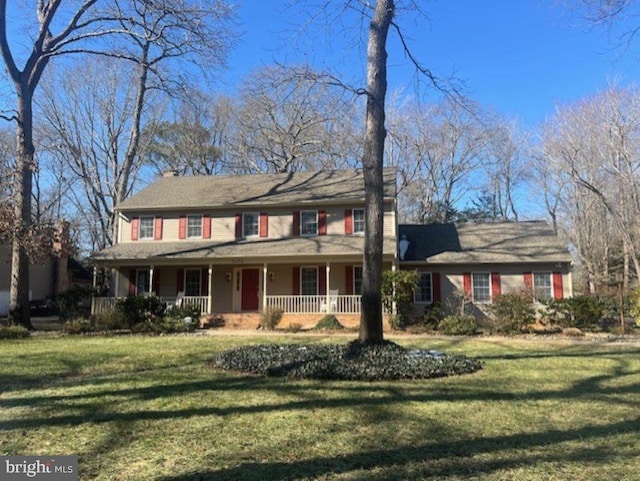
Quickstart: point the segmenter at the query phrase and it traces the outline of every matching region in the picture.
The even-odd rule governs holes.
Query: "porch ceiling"
[[[112,264],[125,261],[155,260],[153,261],[189,260],[230,261],[237,259],[281,259],[320,256],[334,257],[341,256],[361,256],[364,251],[364,240],[363,236],[324,235],[322,236],[286,238],[278,239],[245,240],[222,242],[200,241],[157,242],[131,242],[118,244],[94,254],[91,258],[95,263]],[[383,251],[384,256],[394,256],[396,249],[395,238],[384,238]]]

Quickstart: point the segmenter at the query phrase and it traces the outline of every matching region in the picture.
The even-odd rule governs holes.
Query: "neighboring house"
[[[446,301],[452,298],[455,292],[462,293],[481,313],[499,294],[512,292],[531,291],[536,301],[572,297],[572,284],[571,271],[572,257],[567,247],[544,221],[525,222],[399,225],[400,246],[400,264],[403,269],[417,269],[420,274],[420,287],[413,298],[417,306]]]
[[[29,275],[29,295],[34,313],[43,312],[47,310],[55,296],[74,285],[82,285],[91,286],[92,278],[91,273],[77,261],[67,255],[67,250],[57,241],[53,246],[53,250],[56,255],[39,263],[30,266]],[[9,308],[9,297],[11,274],[11,245],[0,245],[0,316],[7,316]],[[62,230],[60,238],[64,242],[68,242],[67,225],[61,222],[57,227]]]
[[[96,266],[113,270],[112,298],[94,298],[93,313],[111,308],[120,296],[152,293],[172,303],[178,296],[184,304],[198,306],[203,313],[220,314],[226,318],[238,313],[256,313],[270,307],[283,308],[289,321],[317,321],[323,313],[334,312],[344,324],[353,325],[359,321],[364,243],[364,181],[361,169],[299,173],[191,177],[165,176],[117,206],[117,241],[115,245],[93,255],[92,260]],[[570,256],[566,248],[543,222],[532,223],[398,226],[396,219],[396,169],[384,169],[384,230],[383,269],[414,268],[421,272],[421,283],[415,299],[418,306],[442,300],[456,289],[466,290],[477,304],[489,302],[497,293],[522,288],[528,283],[546,289],[548,295],[571,295]]]
[[[332,311],[353,315],[355,320],[359,314],[364,242],[364,182],[361,170],[229,176],[197,176],[193,177],[165,176],[117,206],[117,244],[93,255],[92,260],[98,266],[113,269],[112,293],[117,297],[150,293],[171,301],[180,294],[183,303],[197,305],[203,313],[237,313],[261,311],[268,307],[282,308],[288,314],[318,314]],[[396,264],[396,178],[394,169],[384,169],[384,230],[383,263],[385,270]],[[113,299],[94,299],[93,312],[99,312],[113,305]]]

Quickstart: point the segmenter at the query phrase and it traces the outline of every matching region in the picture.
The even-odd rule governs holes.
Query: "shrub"
[[[95,291],[94,289],[90,287],[74,286],[59,294],[54,298],[54,303],[62,319],[68,319],[88,314],[90,310],[91,298]]]
[[[195,320],[200,318],[201,313],[199,308],[192,306],[175,306],[175,305],[167,309],[164,313],[165,316],[176,319],[184,319],[188,317]]]
[[[604,312],[604,303],[594,296],[584,295],[580,295],[572,298],[568,298],[559,300],[550,300],[547,305],[550,314],[556,323],[563,327],[591,328],[599,325]]]
[[[271,307],[269,307],[261,313],[261,319],[260,326],[265,329],[269,330],[273,330],[279,324],[282,319],[284,313],[283,309]]]
[[[416,270],[399,270],[395,271],[387,271],[383,272],[382,287],[382,299],[384,307],[387,313],[391,313],[395,302],[396,313],[390,320],[390,324],[393,329],[401,329],[405,327],[410,323],[413,310],[413,295],[418,283],[419,275]]]
[[[188,316],[184,318],[165,317],[156,321],[147,332],[153,332],[159,334],[167,334],[193,332],[197,329],[198,323],[194,322],[192,317],[191,322],[187,322]]]
[[[521,332],[523,328],[535,322],[535,310],[533,304],[533,299],[530,294],[523,292],[522,293],[514,292],[499,295],[495,298],[492,308],[494,327],[498,332],[509,333]]]
[[[94,331],[93,327],[90,320],[82,318],[75,318],[69,320],[64,323],[63,328],[63,332],[66,334],[74,335],[86,333]]]
[[[10,326],[0,326],[0,339],[21,339],[29,337],[32,333],[30,331],[22,326],[14,325]]]
[[[434,331],[438,329],[438,324],[446,317],[447,313],[446,311],[440,303],[433,303],[425,308],[424,315],[422,319],[417,323],[421,326],[428,330]]]
[[[328,314],[321,318],[318,322],[314,327],[315,330],[340,330],[344,329],[344,328],[334,314]]]
[[[449,335],[468,335],[475,334],[478,326],[475,316],[468,314],[452,314],[447,316],[438,323],[438,330],[444,334]]]
[[[122,318],[124,327],[131,329],[136,332],[147,332],[153,330],[153,324],[157,322],[162,316],[165,310],[165,304],[158,298],[154,296],[132,296],[119,300],[116,304],[115,309]]]
[[[108,331],[122,329],[127,329],[126,321],[124,317],[120,311],[116,309],[102,313],[94,315],[94,326],[97,331]]]

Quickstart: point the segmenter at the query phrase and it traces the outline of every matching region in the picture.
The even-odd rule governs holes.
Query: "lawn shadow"
[[[538,454],[535,448],[542,448],[565,442],[604,439],[611,436],[637,433],[640,428],[640,417],[606,425],[592,425],[572,430],[550,430],[545,432],[516,434],[456,441],[444,441],[385,449],[374,449],[333,457],[323,457],[286,461],[244,463],[230,468],[198,471],[180,475],[159,477],[157,481],[187,481],[206,480],[227,481],[245,479],[268,480],[294,480],[323,479],[327,476],[362,471],[384,472],[378,476],[365,473],[363,479],[398,479],[408,469],[423,469],[426,479],[436,479],[457,475],[464,476],[473,473],[475,480],[480,475],[487,475],[496,471],[537,464],[543,462],[581,462],[585,463],[602,462],[623,456],[630,458],[635,457],[637,453],[622,454],[602,447],[578,449],[571,451],[565,450],[556,454]],[[504,454],[512,450],[518,452],[513,457]]]

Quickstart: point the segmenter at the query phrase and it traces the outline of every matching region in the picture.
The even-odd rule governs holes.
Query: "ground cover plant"
[[[243,375],[211,368],[210,363],[215,354],[242,346],[271,343],[324,345],[350,341],[354,335],[285,335],[235,336],[221,333],[213,335],[137,336],[57,336],[36,334],[26,339],[0,341],[0,454],[79,454],[81,480],[156,480],[161,481],[230,480],[508,480],[540,481],[610,479],[637,480],[637,460],[640,454],[640,345],[629,343],[596,343],[584,338],[578,341],[544,341],[492,339],[390,337],[407,349],[422,349],[474,356],[483,361],[483,369],[473,374],[432,379],[374,382],[304,380]]]

